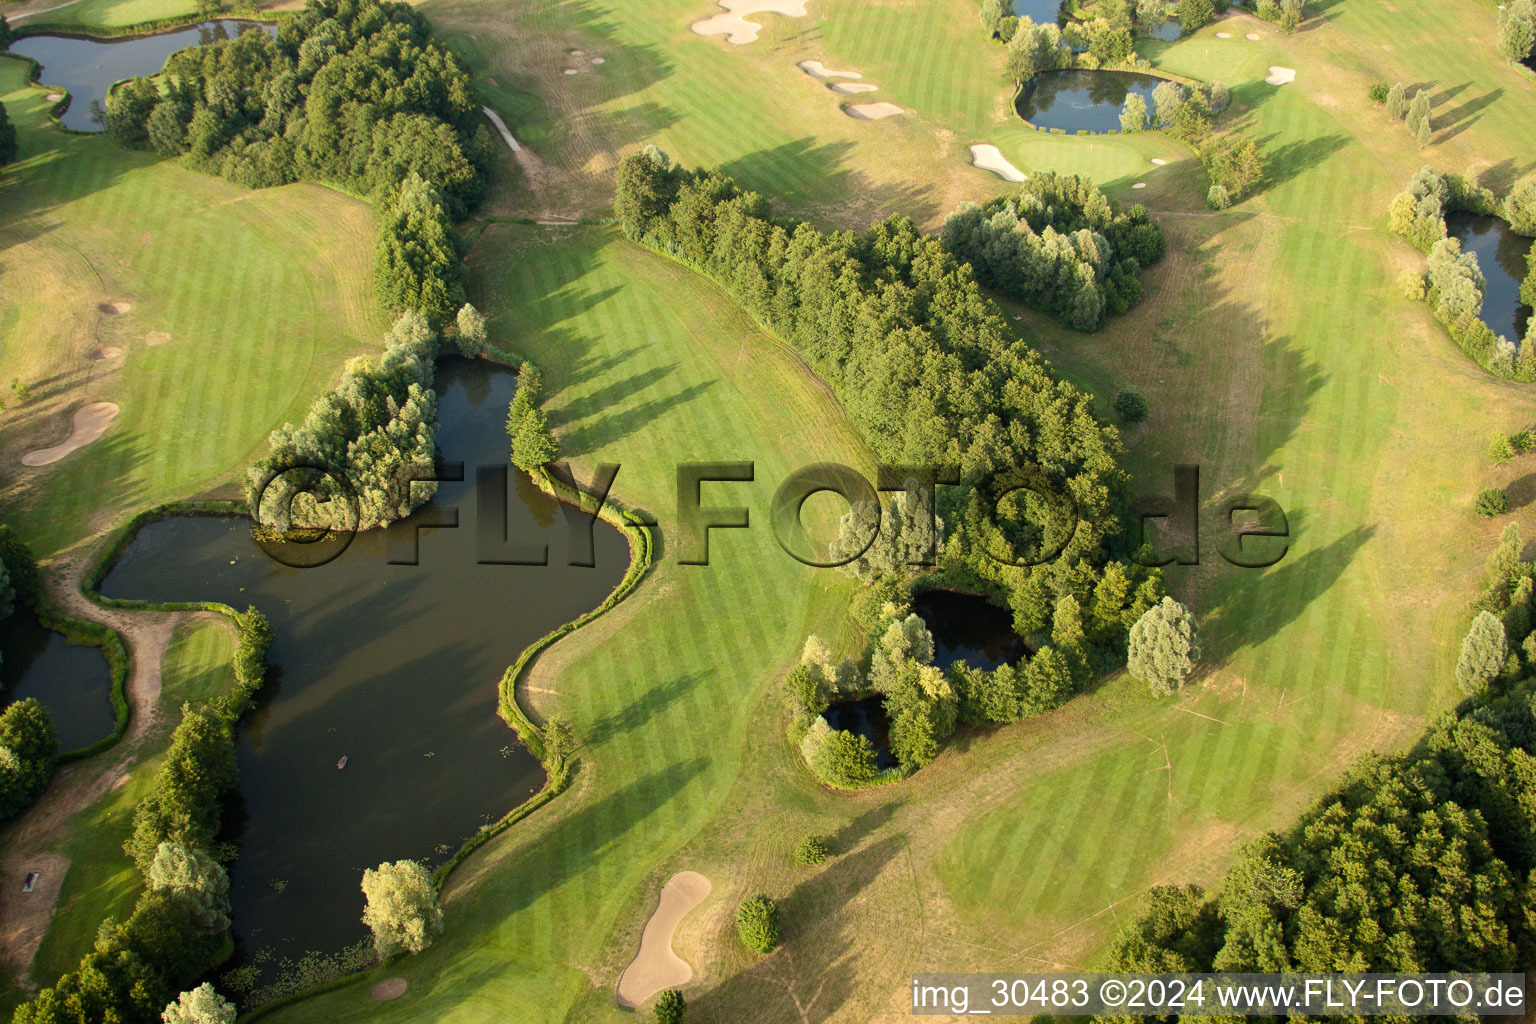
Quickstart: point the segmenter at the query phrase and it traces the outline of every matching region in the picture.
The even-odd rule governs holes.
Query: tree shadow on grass
[[[677,675],[648,688],[638,701],[625,704],[617,710],[605,713],[583,729],[583,738],[588,746],[596,746],[642,726],[696,689],[704,677],[703,673],[694,672]]]
[[[902,214],[921,224],[939,213],[932,186],[903,182],[875,182],[862,172],[847,167],[848,158],[858,144],[851,139],[819,144],[809,136],[771,148],[751,153],[721,165],[720,170],[744,188],[761,193],[779,213],[791,209],[796,219],[807,219],[823,227],[860,230],[892,214]]]

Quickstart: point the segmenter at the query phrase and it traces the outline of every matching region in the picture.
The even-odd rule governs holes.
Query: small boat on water
[[[339,760],[336,766],[337,770],[341,770],[345,768],[349,762],[349,757],[344,755]]]

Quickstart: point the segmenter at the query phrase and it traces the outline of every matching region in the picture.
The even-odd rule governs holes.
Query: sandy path
[[[558,183],[558,174],[542,161],[535,153],[519,144],[501,117],[490,107],[482,107],[483,112],[491,121],[509,147],[538,203],[538,215],[536,219],[541,224],[563,224],[576,223],[576,217],[554,211],[552,196]]]
[[[41,467],[58,461],[78,449],[99,439],[119,413],[119,405],[108,402],[93,402],[80,406],[74,413],[71,432],[65,440],[55,446],[29,451],[21,456],[21,464],[31,467]]]
[[[514,153],[520,152],[522,148],[498,113],[489,107],[482,107],[483,112],[491,121],[509,147]]]
[[[621,1007],[634,1008],[658,992],[684,984],[692,978],[692,967],[672,951],[672,939],[680,921],[710,894],[711,885],[707,878],[695,872],[685,871],[672,876],[662,888],[657,908],[648,921],[642,935],[640,949],[619,980],[616,991],[617,1000]]]
[[[53,568],[47,579],[49,596],[56,607],[72,617],[105,623],[120,632],[132,662],[126,695],[130,708],[129,727],[119,744],[99,756],[59,767],[38,804],[0,830],[0,961],[27,988],[26,976],[54,911],[69,860],[52,849],[64,836],[69,820],[121,784],[140,757],[145,739],[159,720],[157,705],[161,689],[163,656],[176,624],[200,617],[214,617],[204,613],[131,612],[97,607],[78,591],[86,567],[100,553],[98,548]],[[32,894],[20,894],[22,880],[30,870],[43,874],[37,889]]]
[[[690,29],[695,33],[703,36],[726,34],[728,42],[734,45],[743,45],[756,41],[762,26],[746,20],[745,16],[762,13],[773,13],[791,17],[804,17],[807,13],[806,0],[717,0],[725,12],[693,23]]]
[[[1023,182],[1027,176],[1002,155],[997,146],[987,144],[969,146],[973,166],[990,171],[1011,182]]]
[[[855,119],[872,121],[904,113],[902,108],[894,104],[886,102],[865,104],[857,104],[844,108],[844,112]]]

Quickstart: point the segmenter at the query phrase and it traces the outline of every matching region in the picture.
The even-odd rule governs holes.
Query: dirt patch
[[[996,146],[987,144],[969,146],[973,166],[990,171],[1010,182],[1021,182],[1025,180],[1025,174],[1004,157]]]
[[[744,45],[755,41],[762,26],[746,20],[746,16],[763,13],[772,13],[790,17],[804,17],[807,13],[806,0],[717,0],[725,12],[693,23],[691,29],[694,33],[705,36],[727,34],[727,42],[734,45]]]
[[[120,357],[123,353],[123,348],[116,346],[106,346],[94,350],[89,356],[90,359],[100,361],[114,359]]]
[[[904,113],[903,108],[891,103],[882,102],[867,104],[857,104],[844,108],[844,112],[854,119],[873,121]]]
[[[98,310],[102,313],[108,315],[120,315],[129,312],[132,307],[130,303],[121,301],[115,302],[106,302],[98,304]]]
[[[405,994],[408,988],[408,983],[405,979],[397,977],[386,980],[375,985],[371,989],[371,997],[377,1001],[390,1001],[399,998]]]
[[[646,924],[637,955],[621,976],[616,989],[616,998],[621,1007],[634,1008],[659,991],[680,986],[692,978],[692,967],[673,952],[672,943],[676,928],[683,918],[709,895],[712,886],[707,878],[695,872],[683,871],[670,878],[662,888],[657,907]]]
[[[858,79],[863,76],[859,72],[829,69],[819,61],[811,60],[798,62],[797,66],[811,76],[822,79],[839,78]]]
[[[1270,66],[1268,69],[1269,73],[1265,80],[1269,84],[1278,86],[1295,81],[1296,71],[1290,68],[1279,66]]]
[[[77,449],[98,439],[119,413],[119,405],[108,402],[93,402],[81,406],[74,413],[71,433],[64,441],[57,445],[28,452],[21,457],[22,464],[31,467],[45,466],[58,461]]]
[[[0,874],[0,954],[14,975],[21,978],[30,967],[56,906],[61,888],[70,863],[68,858],[56,853],[40,853],[32,855],[8,858]],[[40,875],[31,893],[22,892],[26,877],[34,871]]]
[[[145,337],[145,344],[152,347],[163,345],[171,341],[172,337],[170,333],[162,331],[149,331]]]

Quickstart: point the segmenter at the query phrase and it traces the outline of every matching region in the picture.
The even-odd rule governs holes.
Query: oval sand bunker
[[[1003,156],[996,146],[988,144],[971,145],[969,149],[973,166],[990,171],[1011,182],[1021,182],[1025,180],[1025,175]]]
[[[1269,73],[1265,80],[1270,85],[1282,85],[1295,81],[1296,71],[1290,68],[1279,66],[1270,66],[1268,69]]]
[[[855,119],[872,121],[904,113],[902,108],[894,104],[885,102],[867,104],[857,104],[844,108],[844,112]]]
[[[404,995],[408,988],[408,983],[405,979],[396,977],[381,982],[373,986],[371,990],[371,997],[377,1001],[388,1001],[397,999]]]
[[[119,413],[119,406],[109,402],[94,402],[81,406],[74,414],[71,433],[66,440],[57,445],[24,453],[20,460],[22,464],[31,467],[45,466],[58,461],[75,450],[97,440]]]
[[[680,986],[692,978],[692,968],[672,951],[672,940],[677,926],[685,916],[708,896],[712,887],[707,878],[695,872],[685,871],[672,876],[662,888],[657,908],[645,926],[638,954],[620,977],[615,996],[621,1007],[634,1008],[659,991]]]
[[[762,13],[773,13],[791,17],[801,17],[807,15],[806,0],[718,0],[718,4],[725,12],[693,23],[690,28],[694,33],[707,36],[711,35],[726,34],[728,42],[734,45],[743,45],[755,41],[762,26],[745,20],[745,16]]]

